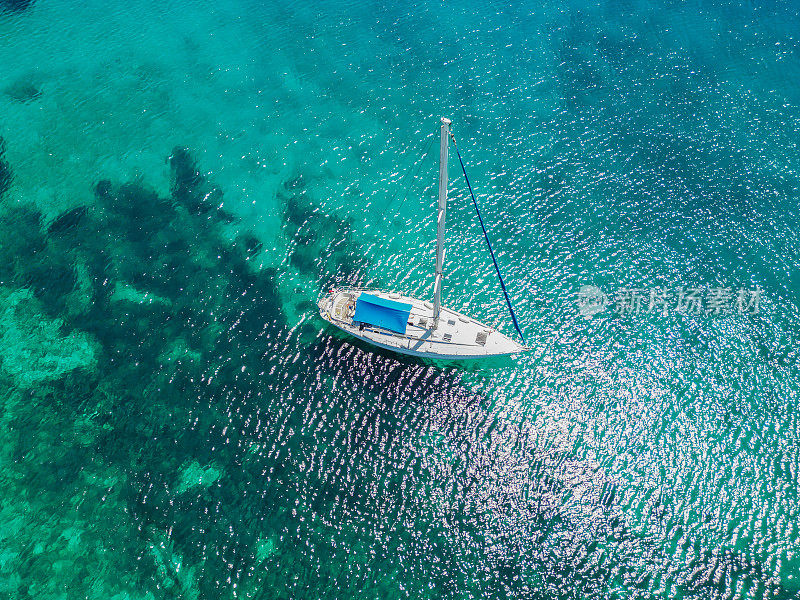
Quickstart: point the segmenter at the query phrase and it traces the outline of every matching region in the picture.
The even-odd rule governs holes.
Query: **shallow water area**
[[[777,598],[800,598],[799,398],[800,226],[797,144],[800,116],[798,10],[783,3],[633,2],[520,4],[169,2],[118,3],[0,0],[0,426],[0,596],[11,598]],[[346,284],[395,289],[421,298],[432,294],[438,117],[450,116],[531,352],[518,358],[464,364],[424,362],[374,351],[323,326],[314,302],[328,288]],[[511,324],[456,160],[452,160],[444,304],[512,333]],[[695,287],[706,304],[712,289],[731,289],[726,311],[614,310],[619,290],[684,290]],[[600,290],[611,302],[594,314],[581,314],[580,290]],[[735,311],[737,290],[759,290],[759,304]]]

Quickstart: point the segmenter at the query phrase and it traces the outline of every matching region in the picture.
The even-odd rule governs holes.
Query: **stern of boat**
[[[358,292],[348,288],[342,289],[332,289],[318,300],[317,304],[322,318],[327,321],[340,326],[343,324],[351,324],[355,308],[355,303],[358,296]]]

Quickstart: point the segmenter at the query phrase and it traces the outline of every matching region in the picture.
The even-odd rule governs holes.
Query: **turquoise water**
[[[800,36],[797,7],[786,3],[656,2],[416,3],[84,2],[0,0],[0,500],[0,596],[17,599],[306,598],[800,598],[799,512],[800,162]],[[437,127],[439,115],[450,116],[532,352],[513,361],[465,366],[421,363],[369,352],[323,326],[313,302],[332,285],[358,282],[428,296],[432,287]],[[445,303],[513,332],[456,162],[452,161]],[[624,288],[761,290],[759,310],[716,314],[580,312],[577,300],[584,285],[611,295]]]

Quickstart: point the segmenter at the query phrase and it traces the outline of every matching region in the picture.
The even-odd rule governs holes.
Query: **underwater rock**
[[[0,216],[0,230],[10,232],[0,245],[0,285],[16,288],[28,288],[42,304],[42,310],[51,317],[59,317],[64,309],[67,295],[72,292],[76,284],[76,274],[71,256],[68,249],[47,239],[41,230],[41,215],[37,212],[22,206],[15,206]]]
[[[113,185],[110,180],[103,179],[98,182],[95,186],[95,196],[99,199],[107,199],[110,195],[112,191]]]
[[[76,275],[71,257],[48,243],[43,251],[36,254],[19,263],[15,280],[15,285],[28,289],[41,301],[46,312],[52,316],[57,316],[64,308],[67,295],[73,290],[76,284]]]
[[[98,198],[104,200],[104,206],[111,215],[118,217],[112,226],[123,226],[127,225],[128,233],[137,237],[154,226],[168,222],[169,216],[175,212],[168,200],[160,198],[156,192],[136,183],[126,183],[119,186],[115,189],[109,182],[103,181],[98,184],[95,191]],[[121,223],[119,219],[124,219]]]
[[[177,195],[190,194],[204,182],[204,178],[197,169],[196,165],[187,148],[175,147],[172,153],[167,159],[172,169],[174,179],[173,186],[173,193]]]
[[[0,245],[0,279],[5,280],[14,272],[15,265],[25,261],[43,251],[46,245],[46,240],[41,231],[41,215],[37,212],[21,206],[15,206],[0,215],[0,231],[6,232]]]
[[[239,353],[251,341],[263,346],[266,331],[285,325],[273,270],[258,271],[247,259],[261,250],[258,239],[248,233],[241,234],[233,245],[219,226],[226,219],[217,211],[217,220],[187,210],[178,200],[165,198],[137,183],[117,184],[102,179],[94,186],[99,209],[63,217],[64,229],[76,219],[79,228],[93,234],[70,249],[76,264],[85,264],[83,280],[92,281],[92,303],[87,312],[82,305],[71,311],[70,325],[91,333],[100,341],[122,386],[137,396],[154,377],[172,382],[174,376],[192,383],[204,358],[212,353]],[[178,151],[173,157],[176,172],[173,189],[180,190],[200,181],[189,155]],[[182,358],[178,359],[168,350],[176,340],[182,340]],[[59,243],[71,241],[75,236],[60,236]],[[225,323],[233,324],[226,335]]]
[[[34,0],[0,0],[0,12],[21,12],[29,8],[33,4]]]
[[[118,540],[130,540],[136,533],[128,528],[127,508],[120,492],[125,486],[122,472],[102,461],[95,461],[87,449],[94,435],[90,424],[58,402],[48,399],[49,383],[28,391],[13,390],[7,398],[15,398],[2,410],[3,448],[0,454],[4,477],[0,478],[0,497],[4,498],[0,512],[3,546],[0,556],[0,598],[36,597],[41,598],[64,597],[64,590],[80,590],[80,597],[145,599],[153,596],[138,595],[126,569],[136,558],[137,549]]]
[[[29,103],[37,99],[41,96],[41,90],[27,79],[20,79],[5,88],[4,93],[13,100],[23,103]]]
[[[0,297],[3,310],[0,314],[0,364],[5,372],[13,378],[18,387],[30,388],[44,381],[57,379],[69,371],[80,368],[89,368],[95,363],[96,349],[94,341],[86,333],[74,332],[64,335],[62,321],[48,319],[42,312],[41,306],[29,290],[9,290],[0,288]]]
[[[300,174],[295,177],[284,182],[284,190],[301,190],[306,187],[306,183],[303,174]]]
[[[207,194],[217,188],[200,176],[188,152],[173,158],[173,196],[164,197],[142,185],[101,180],[94,187],[96,202],[63,213],[45,224],[40,213],[20,206],[2,206],[0,225],[5,232],[0,250],[0,340],[0,377],[31,409],[14,417],[11,463],[26,465],[24,484],[35,491],[44,486],[54,506],[84,495],[62,485],[80,486],[88,464],[125,473],[125,485],[97,483],[98,495],[113,486],[120,499],[113,516],[114,535],[98,541],[90,512],[103,502],[96,498],[80,507],[88,517],[59,528],[64,536],[16,562],[22,572],[32,563],[43,572],[42,581],[60,581],[70,569],[76,574],[69,584],[84,597],[90,569],[104,569],[116,559],[108,540],[126,539],[121,550],[139,558],[123,564],[137,564],[137,575],[175,597],[213,597],[229,566],[221,561],[205,567],[204,539],[219,547],[229,531],[228,521],[213,522],[206,533],[193,530],[196,519],[224,499],[231,474],[219,466],[234,463],[237,443],[208,444],[185,424],[192,422],[202,432],[221,422],[229,394],[257,390],[270,348],[288,337],[274,270],[258,270],[251,259],[264,250],[258,237],[243,231],[231,243],[232,233],[223,225],[233,217],[213,206],[206,212]],[[266,541],[261,553],[275,561],[280,554],[270,534],[261,530],[238,534],[231,560],[239,570],[249,559],[242,549],[252,547],[260,534]],[[97,597],[115,597],[119,590],[104,583],[97,590]],[[47,421],[28,418],[36,405],[48,408]],[[91,568],[78,564],[80,551],[94,559]],[[254,482],[263,472],[257,463],[247,477]],[[0,480],[0,497],[22,497],[21,493],[9,493]],[[247,489],[238,472],[231,485]],[[88,544],[107,554],[99,557],[85,549]],[[236,441],[237,432],[228,431],[224,438]],[[54,449],[46,456],[34,448]],[[66,424],[54,433],[53,422]],[[53,562],[63,571],[51,573]]]
[[[168,160],[172,170],[173,180],[171,188],[171,193],[174,200],[181,205],[185,206],[192,214],[205,214],[220,206],[222,199],[222,191],[217,187],[209,183],[198,169],[187,148],[175,147]],[[224,213],[226,217],[230,217],[229,213]]]
[[[236,241],[243,247],[248,259],[255,257],[263,248],[263,243],[251,234],[245,234],[238,237]]]
[[[215,213],[217,217],[221,222],[229,224],[233,223],[237,221],[237,217],[236,216],[220,207],[217,207],[216,213]]]
[[[168,591],[172,597],[182,598],[186,600],[196,600],[201,596],[197,586],[195,573],[197,566],[187,567],[184,563],[184,559],[175,551],[174,542],[161,532],[152,532],[153,540],[149,545],[151,555],[157,567],[157,572],[161,582],[161,587]]]
[[[0,197],[9,189],[12,179],[12,172],[10,167],[4,159],[5,149],[5,141],[0,136]]]
[[[122,525],[140,528],[124,547],[142,558],[143,578],[156,582],[170,594],[196,598],[201,588],[209,598],[227,565],[221,563],[193,573],[191,567],[203,560],[200,534],[193,531],[191,517],[215,505],[226,491],[216,482],[231,475],[219,467],[236,457],[233,443],[208,446],[184,429],[190,418],[201,429],[214,429],[229,393],[251,393],[271,347],[286,336],[286,320],[276,285],[277,271],[258,269],[251,259],[264,251],[260,239],[244,230],[234,238],[224,224],[233,218],[208,203],[208,193],[217,189],[200,174],[187,152],[173,155],[173,195],[166,198],[139,183],[121,183],[101,179],[94,187],[96,202],[61,213],[51,223],[43,223],[39,212],[16,206],[0,212],[0,226],[9,232],[0,246],[0,257],[7,260],[0,286],[0,378],[71,425],[61,429],[70,446],[51,436],[40,445],[39,434],[50,436],[50,426],[25,427],[23,418],[14,429],[23,440],[14,450],[19,461],[29,454],[39,462],[29,471],[31,486],[45,469],[48,481],[66,481],[71,464],[122,465],[130,480],[121,491],[127,503]],[[58,559],[60,547],[85,543],[89,527],[81,523],[54,547],[46,547],[38,560],[47,565]],[[42,467],[38,455],[28,449],[37,445],[62,449]],[[241,534],[236,547],[249,548],[263,531]],[[228,530],[221,521],[207,535],[218,544]],[[63,500],[59,486],[50,485],[52,502]],[[231,559],[239,567],[247,563],[245,553]],[[179,516],[162,512],[174,502]],[[271,546],[263,548],[265,555],[278,556]],[[169,529],[175,536],[157,537]],[[253,479],[263,471],[255,465]],[[238,473],[233,485],[242,485]]]
[[[285,197],[284,218],[284,232],[289,239],[294,242],[290,257],[291,264],[296,270],[313,278],[321,288],[327,285],[331,274],[335,274],[337,279],[356,283],[368,265],[363,253],[352,241],[352,221],[324,213],[307,198],[305,193],[296,193]]]
[[[80,206],[59,215],[48,227],[48,234],[53,235],[63,235],[68,233],[75,229],[84,219],[88,211],[87,206]]]
[[[0,284],[18,288],[29,288],[39,300],[43,300],[43,308],[50,316],[57,316],[64,307],[64,297],[71,292],[75,284],[75,272],[69,252],[62,246],[47,239],[41,230],[41,214],[24,206],[14,206],[0,216],[0,231],[8,232],[0,246]]]

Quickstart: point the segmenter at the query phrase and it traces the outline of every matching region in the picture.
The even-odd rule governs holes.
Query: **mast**
[[[434,329],[438,324],[441,301],[441,292],[443,272],[445,225],[448,177],[447,165],[448,161],[448,146],[451,120],[442,116],[441,123],[439,185],[438,207],[437,214],[437,234],[433,316],[434,320]]]

